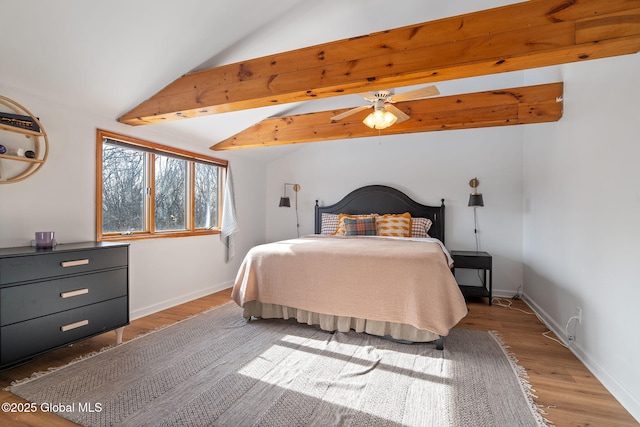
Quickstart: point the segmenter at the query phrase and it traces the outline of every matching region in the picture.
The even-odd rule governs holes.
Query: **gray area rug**
[[[546,422],[532,401],[523,370],[510,358],[498,339],[491,332],[454,329],[446,339],[444,352],[436,350],[433,344],[406,344],[358,333],[329,333],[310,326],[282,320],[257,320],[246,322],[239,307],[230,303],[179,323],[101,352],[45,374],[37,374],[8,388],[13,393],[80,424],[90,426],[472,426],[544,426]]]

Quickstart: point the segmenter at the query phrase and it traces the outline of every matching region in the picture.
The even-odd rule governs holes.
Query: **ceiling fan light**
[[[363,121],[363,123],[367,126],[372,129],[375,128],[374,115],[374,113],[371,113],[367,115]]]
[[[397,121],[397,117],[389,111],[381,110],[375,110],[366,117],[363,121],[365,125],[373,129],[384,129],[392,125]]]
[[[393,125],[397,120],[398,118],[392,113],[388,111],[385,111],[383,115],[385,126],[386,127]]]

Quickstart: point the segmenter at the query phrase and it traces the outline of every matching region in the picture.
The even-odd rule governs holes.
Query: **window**
[[[227,161],[120,135],[98,129],[97,134],[96,236],[98,241],[211,234],[219,232],[222,184],[227,166]]]

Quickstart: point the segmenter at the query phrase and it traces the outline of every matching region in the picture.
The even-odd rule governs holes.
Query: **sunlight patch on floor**
[[[435,407],[447,407],[452,391],[450,385],[451,361],[444,358],[435,359],[431,357],[344,343],[287,335],[244,366],[238,373],[256,379],[264,383],[315,398],[323,402],[363,412],[396,422],[403,422],[396,415],[385,413],[384,407],[388,406],[390,400],[396,400],[399,407],[423,407],[428,403]],[[370,404],[377,399],[380,405]]]

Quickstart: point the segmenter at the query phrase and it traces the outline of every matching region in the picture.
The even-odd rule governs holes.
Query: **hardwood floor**
[[[522,300],[508,300],[512,305],[512,309],[495,305],[489,306],[483,301],[468,301],[469,315],[457,326],[462,328],[498,331],[521,365],[526,368],[537,397],[536,401],[547,413],[546,417],[558,427],[569,426],[604,426],[611,427],[640,425],[631,416],[568,349],[542,335],[548,329],[532,314],[526,314],[522,311],[533,312]],[[115,342],[115,334],[110,332],[40,356],[27,363],[0,372],[0,402],[25,402],[22,399],[4,390],[13,381],[28,377],[34,372],[45,371],[50,367],[63,365],[78,357],[98,350]],[[225,290],[133,321],[125,328],[124,337],[125,342],[139,335],[199,313],[207,309],[230,301],[230,290]],[[0,412],[0,426],[69,426],[74,424],[53,414],[39,412],[33,413],[10,413]]]
[[[567,426],[605,426],[609,427],[638,426],[638,422],[620,405],[606,389],[567,348],[542,335],[549,330],[523,301],[501,299],[506,305],[511,303],[511,309],[495,305],[489,306],[485,303],[468,302],[469,314],[457,327],[471,329],[488,329],[498,331],[517,359],[519,364],[527,370],[529,381],[535,390],[536,402],[548,414],[544,416],[558,427]],[[549,333],[549,337],[556,338],[555,334]]]

